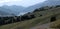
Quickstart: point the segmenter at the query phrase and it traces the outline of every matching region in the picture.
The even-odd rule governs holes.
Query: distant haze
[[[0,0],[0,6],[5,5],[11,6],[12,5],[17,5],[26,7],[34,5],[38,3],[41,3],[47,0]]]

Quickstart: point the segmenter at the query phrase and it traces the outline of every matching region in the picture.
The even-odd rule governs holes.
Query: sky
[[[47,0],[0,0],[0,6],[5,5],[12,6],[10,5],[15,5],[22,6],[26,7],[34,5],[38,3],[41,3]]]

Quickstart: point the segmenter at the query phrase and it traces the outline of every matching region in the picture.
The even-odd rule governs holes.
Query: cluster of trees
[[[5,17],[0,17],[0,25],[3,25],[12,23],[21,21],[28,20],[36,17],[32,14],[29,15],[17,16]]]
[[[42,11],[48,10],[54,8],[60,7],[60,5],[55,5],[57,6],[47,6],[39,8],[34,10],[33,12]]]
[[[33,12],[42,11],[46,11],[44,10],[52,9],[48,6],[44,6],[46,7],[42,7],[34,10]]]
[[[56,5],[56,7],[60,7],[60,5]]]
[[[30,19],[35,18],[35,15],[31,14],[29,15],[25,15],[21,17],[22,21],[25,19],[25,20],[29,20]]]

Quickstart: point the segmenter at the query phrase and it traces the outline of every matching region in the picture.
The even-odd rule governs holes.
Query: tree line
[[[28,20],[36,17],[32,14],[30,15],[26,15],[20,16],[16,16],[4,17],[0,17],[0,25],[3,25],[13,23],[21,21]]]

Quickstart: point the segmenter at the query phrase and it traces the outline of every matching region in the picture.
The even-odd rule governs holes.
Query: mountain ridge
[[[18,15],[21,11],[22,13],[22,11],[25,7],[13,5],[14,6],[9,6],[5,5],[1,7],[3,8],[10,9],[12,12],[13,13],[16,15]]]
[[[39,3],[35,5],[31,6],[25,9],[28,9],[23,11],[27,12],[30,12],[38,8],[40,8],[44,6],[51,6],[60,5],[60,0],[58,1],[49,0],[42,3]]]

